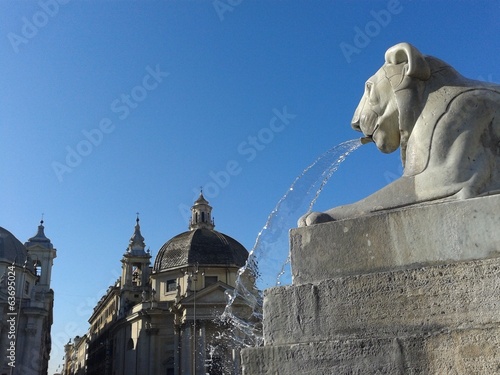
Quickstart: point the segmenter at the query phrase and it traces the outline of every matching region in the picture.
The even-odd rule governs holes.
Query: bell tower
[[[139,217],[137,217],[135,229],[133,234],[129,241],[129,245],[121,261],[122,263],[122,267],[121,288],[137,291],[145,290],[148,286],[150,271],[150,260],[151,256],[149,251],[145,252],[145,247],[144,238],[140,232]]]
[[[37,234],[29,239],[25,244],[30,258],[33,262],[38,279],[37,283],[38,287],[46,291],[50,291],[51,273],[54,258],[56,258],[56,250],[53,246],[49,238],[46,237],[44,233],[43,219],[42,219],[38,228]]]
[[[51,347],[51,330],[53,315],[54,292],[51,288],[51,274],[54,258],[56,258],[56,250],[50,240],[44,233],[44,222],[42,218],[38,227],[36,235],[28,239],[25,245],[27,252],[27,260],[33,267],[36,277],[33,286],[29,285],[26,272],[23,286],[25,293],[30,296],[23,303],[22,308],[22,314],[20,314],[18,323],[19,327],[23,327],[24,335],[19,332],[16,356],[26,363],[36,364],[38,368],[36,373],[46,373]],[[34,370],[33,364],[29,368]],[[21,367],[21,372],[25,373]]]

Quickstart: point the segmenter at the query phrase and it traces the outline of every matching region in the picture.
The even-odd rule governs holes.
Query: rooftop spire
[[[31,246],[37,244],[47,248],[53,248],[53,246],[49,238],[47,238],[44,232],[44,224],[43,215],[42,213],[42,218],[40,221],[36,235],[30,238],[29,238],[28,242],[25,243],[25,246]]]
[[[210,206],[208,201],[204,197],[201,189],[200,195],[191,208],[192,215],[190,222],[189,229],[192,230],[204,228],[212,230],[215,226],[214,222],[211,216],[212,207]]]
[[[141,233],[140,229],[139,218],[139,213],[137,213],[136,222],[134,233],[130,239],[128,248],[128,252],[140,253],[144,253],[145,246],[144,239],[144,238]]]

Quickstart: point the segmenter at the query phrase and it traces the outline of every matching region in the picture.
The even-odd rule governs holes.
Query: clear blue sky
[[[187,229],[185,210],[191,206],[201,185],[214,210],[216,228],[251,248],[269,213],[294,180],[316,157],[336,144],[360,136],[350,128],[350,119],[363,90],[364,81],[381,66],[385,49],[401,41],[411,42],[424,53],[442,58],[466,76],[499,82],[500,76],[499,1],[265,1],[235,0],[205,1],[129,0],[113,1],[47,0],[37,1],[1,0],[0,5],[0,174],[0,224],[24,242],[34,233],[43,212],[46,232],[58,251],[53,268],[52,284],[55,296],[51,374],[62,361],[62,346],[69,338],[86,332],[90,311],[106,289],[119,275],[122,255],[134,230],[136,212],[140,212],[142,232],[154,257],[164,242]],[[401,173],[399,154],[383,155],[372,144],[364,146],[349,157],[329,183],[314,209],[321,210],[358,200],[385,185]],[[271,122],[278,112],[284,120]]]

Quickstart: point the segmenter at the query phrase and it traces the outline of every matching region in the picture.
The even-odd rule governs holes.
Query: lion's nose
[[[360,123],[359,118],[359,117],[356,117],[355,119],[354,117],[351,123],[351,127],[355,130],[357,131],[361,131]]]

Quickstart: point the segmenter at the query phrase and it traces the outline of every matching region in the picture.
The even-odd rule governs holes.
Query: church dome
[[[22,266],[27,258],[27,251],[25,247],[14,235],[4,228],[0,227],[0,260],[6,261],[10,263],[14,263],[14,262],[18,265]]]
[[[159,251],[155,261],[153,271],[159,272],[174,268],[190,265],[198,264],[201,266],[218,266],[218,265],[243,267],[248,257],[248,253],[244,246],[234,239],[213,229],[199,228],[182,233],[174,237],[163,245]]]
[[[188,231],[175,236],[164,244],[159,251],[154,264],[153,271],[158,272],[180,267],[197,264],[201,266],[233,266],[240,267],[244,266],[248,256],[247,250],[236,240],[226,235],[214,230],[214,221],[211,215],[212,208],[208,203],[201,192],[199,197],[195,202],[191,209],[192,214]]]

